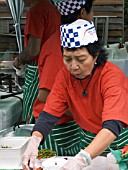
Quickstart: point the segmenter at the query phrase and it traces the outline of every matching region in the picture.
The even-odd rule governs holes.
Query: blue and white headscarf
[[[94,26],[93,22],[89,22],[85,20],[81,19],[79,19],[74,22],[70,24],[66,24],[61,26],[60,28],[61,34],[61,45],[64,47],[71,48],[75,48],[83,46],[94,43],[94,42],[98,41],[98,36],[97,38],[96,30]]]
[[[63,15],[68,15],[73,13],[80,9],[86,2],[86,0],[62,0],[59,2],[55,0],[53,0],[53,1],[55,5],[58,9],[62,16]]]

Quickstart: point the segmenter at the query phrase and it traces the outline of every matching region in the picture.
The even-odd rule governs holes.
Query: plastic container
[[[67,160],[63,158],[59,158],[55,157],[53,158],[49,158],[42,162],[42,166],[44,170],[58,170],[66,163],[67,163],[68,160]]]
[[[26,149],[28,142],[29,138],[27,137],[2,137],[4,138],[0,138],[0,169],[7,169],[11,168],[10,169],[14,167],[18,167],[21,163],[22,156]],[[5,147],[7,148],[4,148]]]
[[[113,56],[111,56],[115,59],[118,59],[119,57],[118,48],[119,50],[119,44],[117,43],[113,43],[115,44],[109,44],[109,48],[112,49],[113,53],[112,51]]]

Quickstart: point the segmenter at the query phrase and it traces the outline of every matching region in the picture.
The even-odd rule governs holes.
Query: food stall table
[[[89,166],[82,169],[83,170],[119,170],[118,164],[117,164],[115,159],[112,155],[111,157],[97,156],[96,158],[92,160],[92,165]],[[36,168],[37,168],[41,167],[42,169],[42,164],[45,160],[46,162],[46,159],[43,160],[43,159],[40,160],[36,159]],[[3,170],[7,169],[6,170],[16,169],[14,170],[22,169],[22,168],[21,164],[19,167],[14,167],[16,166],[12,167],[5,166],[4,165]],[[49,169],[48,167],[45,169],[50,170],[59,170],[58,167],[51,167],[51,165],[49,162]],[[67,158],[65,159],[71,159],[71,157],[58,156],[53,158],[54,160],[54,158],[56,159],[60,158],[59,159],[65,158],[63,159]],[[49,159],[50,159],[52,158],[47,158],[47,160]]]

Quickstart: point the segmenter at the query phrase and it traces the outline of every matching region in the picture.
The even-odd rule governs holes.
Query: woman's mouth
[[[81,74],[76,73],[72,73],[73,76],[77,78],[80,78],[81,76]]]

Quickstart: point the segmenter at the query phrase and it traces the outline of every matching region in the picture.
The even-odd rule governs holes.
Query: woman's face
[[[94,58],[90,55],[85,47],[81,47],[83,48],[77,48],[76,50],[72,51],[65,48],[63,48],[63,60],[66,67],[70,72],[71,74],[77,78],[82,79],[91,74],[92,71],[94,67],[94,65],[96,61],[97,57],[95,58]]]
[[[85,20],[89,21],[93,21],[93,14],[94,16],[93,11],[93,7],[90,12],[90,13],[87,14],[86,12],[85,19]]]
[[[84,7],[81,11],[81,15],[80,18],[81,18],[88,21],[93,21],[93,8],[92,6],[90,13],[87,13],[87,11],[85,9]]]

